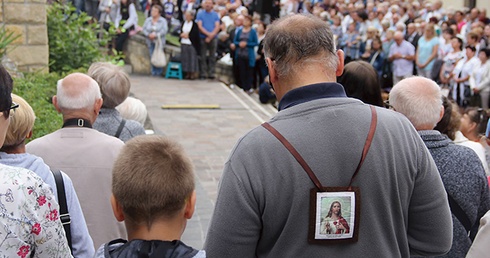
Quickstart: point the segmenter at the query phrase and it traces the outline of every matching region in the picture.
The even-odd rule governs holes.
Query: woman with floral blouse
[[[72,257],[59,216],[59,209],[50,187],[45,183],[37,175],[30,171],[22,168],[12,167],[0,164],[0,257]],[[3,145],[10,119],[18,105],[12,102],[11,93],[13,85],[12,79],[4,67],[0,65],[0,146]]]

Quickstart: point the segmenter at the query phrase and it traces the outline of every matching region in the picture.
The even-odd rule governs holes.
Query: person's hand
[[[476,95],[477,94],[479,93],[479,89],[478,88],[474,88],[473,91]]]
[[[339,223],[337,225],[337,229],[344,230],[345,230],[345,226],[344,228],[343,224]]]
[[[110,13],[110,7],[107,7],[105,10],[106,13]]]
[[[156,38],[156,34],[153,32],[151,33],[150,33],[148,37],[149,37],[150,40],[154,40]]]
[[[231,50],[235,50],[236,48],[236,46],[233,42],[232,44],[231,42],[230,47]]]
[[[181,38],[185,38],[185,39],[189,38],[189,34],[187,33],[181,33],[180,36]]]
[[[239,43],[239,47],[241,48],[245,48],[247,46],[247,42],[246,41],[242,41]]]
[[[122,32],[120,28],[117,28],[116,31],[117,34],[121,34],[121,32]]]
[[[210,43],[212,39],[210,37],[206,37],[205,40],[206,43]]]

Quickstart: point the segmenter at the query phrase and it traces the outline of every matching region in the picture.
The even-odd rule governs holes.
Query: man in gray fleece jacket
[[[414,126],[432,155],[438,169],[447,193],[451,196],[463,212],[458,219],[456,210],[457,206],[453,204],[451,208],[453,221],[453,242],[451,250],[443,257],[464,257],[471,246],[471,241],[463,223],[467,220],[467,227],[471,229],[490,208],[490,198],[488,184],[482,164],[476,153],[471,149],[464,146],[454,144],[448,137],[433,129],[442,117],[444,112],[440,88],[434,81],[421,77],[412,77],[401,81],[395,85],[390,93],[390,103],[395,110],[407,116]]]
[[[376,108],[377,118],[377,127],[364,162],[351,186],[359,187],[362,201],[360,206],[359,229],[349,223],[349,233],[358,234],[358,242],[324,245],[308,243],[310,189],[314,188],[314,184],[290,152],[264,127],[257,127],[240,139],[226,162],[219,189],[215,208],[204,247],[209,257],[408,257],[412,255],[441,255],[450,250],[452,238],[452,222],[446,194],[434,162],[414,128],[404,116],[386,109]],[[371,112],[369,106],[356,99],[347,98],[343,86],[334,82],[343,73],[343,51],[336,51],[333,36],[328,24],[310,15],[293,15],[278,20],[269,27],[263,43],[271,81],[279,101],[279,112],[268,122],[291,143],[325,187],[348,186],[361,157],[371,123]],[[346,205],[342,205],[342,215],[347,216]]]

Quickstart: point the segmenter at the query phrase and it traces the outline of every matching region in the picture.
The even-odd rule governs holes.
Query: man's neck
[[[128,240],[130,241],[135,239],[148,240],[156,240],[167,241],[180,240],[183,232],[186,226],[187,219],[182,218],[176,218],[168,220],[160,220],[153,222],[149,230],[145,225],[131,225],[125,221],[126,226],[128,235]]]
[[[319,74],[316,71],[311,73],[305,72],[298,76],[290,76],[291,78],[283,80],[283,81],[287,81],[287,84],[283,86],[275,87],[276,95],[277,99],[279,100],[288,92],[294,89],[309,85],[320,83],[332,82],[336,82],[336,78],[331,78],[325,74]],[[308,69],[304,69],[304,71],[308,71]],[[295,79],[291,77],[299,78]]]
[[[63,121],[65,122],[70,119],[83,119],[88,120],[92,125],[95,121],[95,118],[85,111],[69,111],[71,112],[67,112],[63,113]]]

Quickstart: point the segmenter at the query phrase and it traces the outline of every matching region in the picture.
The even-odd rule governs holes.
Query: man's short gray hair
[[[336,48],[332,32],[329,26],[322,20],[310,14],[299,14],[281,18],[276,21],[269,27],[264,39],[264,50],[265,56],[272,59],[275,63],[277,73],[279,77],[285,77],[293,75],[297,72],[299,67],[308,63],[318,63],[321,68],[325,68],[329,71],[336,71],[338,64],[338,58],[336,52]]]
[[[415,128],[427,127],[434,128],[440,120],[442,105],[442,94],[439,86],[432,80],[422,77],[411,77],[401,81],[394,86],[389,95],[389,103],[396,111],[405,115],[411,122]]]
[[[56,96],[58,105],[60,109],[74,110],[91,109],[93,106],[96,100],[101,98],[101,93],[98,85],[96,81],[88,77],[89,81],[87,87],[79,89],[76,92],[72,90],[66,90],[63,84],[64,79],[58,80],[57,85],[57,92]]]

